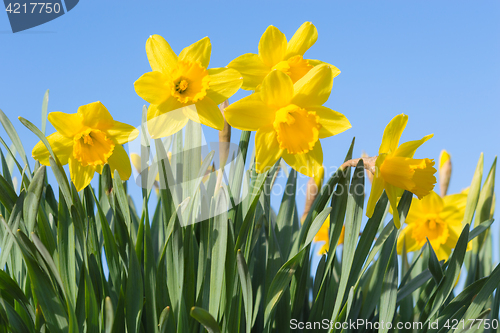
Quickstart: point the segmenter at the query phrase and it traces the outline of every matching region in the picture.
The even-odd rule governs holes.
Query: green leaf
[[[168,306],[166,307],[165,307],[161,313],[159,320],[159,323],[160,333],[166,333],[167,331],[167,325],[170,312],[170,307]]]
[[[460,270],[463,263],[469,237],[469,225],[466,224],[458,240],[455,248],[449,261],[449,264],[444,276],[437,288],[436,295],[428,316],[425,319],[426,323],[433,318],[436,313],[437,313],[448,297],[453,289],[454,284],[460,273]],[[430,302],[426,306],[431,307]]]
[[[11,214],[7,223],[5,225],[5,221],[3,218],[1,219],[4,224],[5,230],[9,232],[4,233],[3,238],[1,245],[0,260],[0,267],[5,267],[9,256],[11,252],[12,246],[14,244],[15,238],[13,235],[19,228],[20,222],[22,218],[23,207],[24,203],[25,192],[23,191],[20,195],[17,201],[13,207]]]
[[[123,183],[121,179],[117,170],[114,171],[113,186],[115,195],[116,195],[121,212],[123,215],[128,228],[131,229],[131,218],[127,195],[124,188]]]
[[[394,242],[393,249],[390,256],[388,265],[383,278],[382,287],[382,295],[381,293],[379,312],[380,310],[379,318],[380,322],[386,323],[390,323],[393,319],[395,314],[398,284],[398,267],[397,246],[397,242]],[[386,333],[389,329],[388,325],[383,325],[379,332]]]
[[[223,289],[225,266],[228,237],[227,200],[225,191],[221,190],[217,195],[215,208],[217,216],[214,218],[212,234],[211,233],[212,245],[210,284],[209,312],[216,318],[218,313],[221,300],[222,289]]]
[[[492,296],[494,291],[500,283],[500,265],[497,265],[494,270],[488,278],[486,282],[477,295],[474,299],[472,303],[467,310],[463,318],[467,323],[471,319],[475,319],[480,317],[481,312],[485,307],[488,301]],[[466,330],[463,329],[455,331],[458,333],[463,332]]]
[[[41,130],[44,135],[45,135],[46,126],[48,113],[48,108],[49,94],[49,90],[47,89],[44,95],[43,101],[42,104],[42,114],[41,112],[42,120]]]
[[[239,277],[241,285],[241,289],[242,293],[245,310],[246,328],[246,332],[249,333],[251,332],[252,324],[253,295],[252,286],[252,281],[243,255],[239,249],[237,255],[237,261]]]
[[[23,214],[28,233],[30,233],[34,230],[35,222],[39,208],[42,197],[42,192],[44,187],[46,171],[45,165],[37,169],[28,189],[23,210]]]
[[[441,266],[432,246],[427,238],[427,243],[430,250],[430,254],[428,262],[429,270],[431,273],[436,283],[436,285],[438,285],[442,279],[444,275]]]
[[[212,316],[210,313],[203,309],[198,307],[193,307],[192,309],[191,307],[190,315],[204,326],[209,333],[220,333],[221,331],[216,321]]]
[[[345,232],[344,245],[342,253],[342,273],[340,279],[339,287],[336,298],[335,305],[331,320],[336,320],[336,318],[342,305],[354,257],[355,250],[359,235],[363,213],[364,189],[364,167],[363,160],[360,160],[357,165],[353,176],[351,185],[348,196],[345,225]]]
[[[6,209],[10,214],[17,199],[17,195],[16,193],[10,184],[6,181],[4,177],[0,175],[0,202]]]
[[[140,327],[143,304],[143,283],[141,269],[135,252],[131,247],[129,254],[129,259],[128,276],[126,290],[126,298],[125,302],[126,310],[126,315],[127,331],[130,333],[139,333]]]
[[[19,153],[23,162],[24,162],[28,169],[28,171],[27,175],[30,180],[31,178],[31,173],[29,165],[25,151],[20,139],[14,127],[8,118],[0,108],[0,121],[11,140],[14,145]]]

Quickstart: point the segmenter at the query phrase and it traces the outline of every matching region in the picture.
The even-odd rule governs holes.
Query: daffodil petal
[[[160,104],[166,100],[170,95],[169,87],[168,87],[166,78],[162,72],[154,71],[143,74],[134,84],[134,87],[137,94],[142,98],[148,102],[154,104]]]
[[[71,179],[77,191],[80,191],[90,184],[96,170],[96,168],[90,165],[86,166],[82,166],[82,164],[71,156],[68,160]]]
[[[241,74],[237,70],[226,68],[214,68],[208,70],[210,78],[209,89],[207,92],[207,96],[213,100],[216,104],[220,104],[236,93],[241,86],[243,81]]]
[[[446,261],[449,257],[451,253],[451,249],[442,245],[435,251],[437,257],[439,261]]]
[[[130,155],[130,159],[132,164],[137,172],[138,173],[140,174],[142,172],[141,167],[141,159],[140,155],[135,153],[131,153]]]
[[[180,103],[176,97],[172,96],[170,96],[162,103],[156,106],[158,114],[162,114],[185,107],[192,105],[194,105],[192,103],[188,103],[184,104],[185,103]],[[150,120],[150,114],[148,111],[148,120]]]
[[[273,26],[269,26],[264,33],[260,39],[258,48],[259,50],[259,55],[264,64],[269,67],[272,67],[279,62],[283,60],[286,54],[287,50],[287,41],[285,35],[277,28]]]
[[[75,135],[81,131],[83,127],[81,115],[77,113],[69,114],[61,112],[52,112],[48,114],[48,120],[60,134],[64,136],[72,139]]]
[[[394,186],[390,184],[386,183],[385,186],[386,193],[388,197],[391,207],[393,210],[393,220],[395,225],[398,230],[401,226],[400,220],[397,208],[398,198],[398,189]]]
[[[114,121],[113,127],[107,130],[108,135],[115,140],[116,143],[120,144],[124,144],[131,141],[135,140],[138,136],[139,132],[135,127],[118,121]]]
[[[383,136],[382,143],[379,149],[379,154],[392,152],[393,153],[395,152],[398,146],[400,138],[406,126],[408,119],[408,115],[401,114],[394,117],[385,128]]]
[[[320,170],[322,166],[323,162],[323,153],[321,144],[318,140],[313,149],[306,153],[300,154],[289,154],[285,149],[283,152],[283,159],[293,168],[298,172],[308,176],[313,177],[321,172]]]
[[[46,137],[54,153],[57,157],[63,166],[68,163],[68,158],[72,155],[73,147],[73,140],[68,138],[64,136],[58,132],[56,132]],[[34,159],[39,161],[42,165],[50,166],[49,157],[51,155],[41,140],[35,146],[32,151],[32,155]]]
[[[211,43],[209,37],[204,37],[204,38],[183,49],[179,55],[179,60],[196,62],[198,61],[201,63],[202,67],[207,68],[209,64],[210,60],[211,52]]]
[[[270,125],[274,122],[275,116],[275,110],[272,109],[261,100],[260,93],[255,93],[229,105],[225,110],[224,114],[227,121],[230,125],[241,130],[255,131],[264,126]]]
[[[319,122],[322,127],[319,131],[319,138],[324,138],[339,134],[343,132],[352,127],[348,119],[342,114],[338,112],[323,106],[315,106],[313,107],[308,107],[307,110],[310,111],[315,111],[317,116],[319,116]]]
[[[175,67],[178,61],[177,56],[172,49],[166,40],[162,36],[158,35],[153,35],[149,37],[146,43],[146,51],[149,62],[153,71],[158,71],[164,73],[168,73],[172,71]]]
[[[122,181],[129,180],[131,173],[131,164],[128,155],[122,145],[117,145],[114,149],[113,154],[109,157],[108,161],[111,171],[112,176],[115,170],[117,170],[119,174]]]
[[[424,213],[422,209],[422,201],[417,199],[413,198],[411,204],[409,212],[406,218],[405,223],[409,225],[412,224],[416,224],[424,215]]]
[[[397,250],[398,254],[402,254],[402,251],[403,245],[406,241],[406,251],[408,252],[412,252],[420,249],[422,245],[417,242],[412,236],[412,232],[414,227],[413,225],[408,225],[402,230],[400,232],[397,243]]]
[[[152,139],[153,138],[160,138],[170,136],[174,134],[183,128],[187,123],[189,119],[185,114],[184,111],[185,108],[194,108],[194,105],[184,107],[164,113],[159,112],[157,106],[153,105],[149,105],[147,116],[148,122],[147,120],[148,131]]]
[[[419,140],[409,141],[402,144],[398,147],[395,153],[395,156],[407,157],[412,158],[415,153],[415,152],[422,144],[434,136],[431,134],[426,136]]]
[[[328,65],[332,71],[333,76],[334,78],[340,74],[341,72],[337,67],[333,65],[319,60],[313,59],[306,59],[309,64],[315,67],[319,65],[324,64]]]
[[[383,192],[385,184],[384,180],[380,177],[374,176],[372,185],[371,186],[371,190],[367,205],[366,212],[366,216],[370,218],[372,217],[376,204],[378,201]]]
[[[229,63],[227,67],[237,70],[243,78],[243,83],[241,88],[247,90],[255,90],[262,82],[271,69],[271,67],[264,64],[259,55],[251,53],[247,53],[240,56],[235,59]]]
[[[209,98],[204,98],[194,104],[194,107],[192,106],[184,108],[183,109],[184,114],[190,119],[194,121],[216,129],[220,131],[224,128],[224,119],[220,110],[216,104]]]
[[[304,22],[295,33],[290,40],[287,45],[287,52],[285,58],[287,59],[293,56],[298,55],[302,55],[316,42],[318,37],[318,33],[316,27],[310,22]]]
[[[430,193],[421,199],[422,209],[422,211],[426,214],[438,214],[442,211],[443,207],[443,200],[436,192],[432,191]]]
[[[312,68],[310,71],[294,84],[294,95],[292,99],[292,103],[306,109],[310,106],[319,106],[325,103],[328,99],[330,95],[333,83],[333,75],[331,69],[326,65],[322,65]]]
[[[284,150],[280,149],[277,139],[277,135],[276,132],[272,126],[266,126],[257,130],[256,135],[255,141],[256,155],[256,169],[258,173],[264,172],[271,168],[281,156]]]
[[[114,125],[114,121],[111,115],[107,109],[100,101],[81,106],[78,109],[78,114],[80,114],[82,118],[82,123],[88,127],[105,131],[113,127]]]
[[[273,70],[264,80],[260,89],[261,97],[264,103],[265,103],[273,108],[278,109],[289,105],[293,95],[294,88],[293,83],[290,77],[284,73],[277,70]]]
[[[451,206],[461,211],[465,210],[466,203],[468,194],[463,192],[459,193],[445,196],[443,200],[445,206]]]

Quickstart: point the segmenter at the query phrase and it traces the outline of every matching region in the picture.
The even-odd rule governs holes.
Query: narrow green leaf
[[[241,289],[242,293],[245,310],[246,328],[246,332],[249,333],[251,332],[252,324],[253,295],[252,286],[252,281],[243,255],[239,249],[237,255],[237,260],[239,277],[241,285]]]
[[[44,95],[43,101],[42,104],[42,108],[41,117],[42,121],[41,130],[44,135],[45,135],[46,126],[48,113],[49,92],[49,90],[47,89]]]
[[[29,179],[31,179],[31,172],[25,151],[17,132],[11,122],[2,110],[0,108],[0,121],[11,140],[14,145],[19,153],[23,162],[28,169],[28,173],[27,174]]]
[[[214,217],[213,228],[211,236],[212,240],[211,270],[210,279],[210,288],[209,311],[216,319],[218,313],[221,300],[221,295],[223,287],[223,283],[225,278],[225,267],[228,236],[227,203],[227,199],[225,191],[221,190],[218,194],[215,207],[217,216]]]
[[[45,181],[46,170],[45,166],[42,166],[36,170],[33,178],[28,188],[24,206],[23,211],[24,220],[26,224],[28,233],[31,233],[34,229],[35,225],[35,221],[39,208],[42,197],[42,193]]]
[[[335,305],[331,320],[335,320],[341,308],[345,294],[351,268],[354,257],[355,250],[359,235],[363,213],[364,189],[364,167],[363,160],[360,160],[354,172],[349,193],[346,212],[344,245],[342,253],[342,273],[340,279],[339,287],[336,298]]]
[[[125,303],[126,315],[127,331],[130,333],[137,333],[140,331],[140,327],[143,305],[143,284],[141,268],[134,250],[130,248],[129,258],[128,276],[126,290],[126,298]]]
[[[220,333],[221,331],[218,325],[216,320],[214,319],[210,313],[203,309],[198,307],[193,307],[190,312],[190,315],[204,326],[209,333]]]
[[[394,242],[393,249],[390,256],[388,265],[383,278],[382,287],[382,295],[381,293],[379,312],[380,310],[379,318],[379,322],[384,323],[388,323],[392,322],[395,314],[398,284],[398,267],[397,246],[397,242]],[[379,332],[386,333],[389,329],[389,325],[383,325]]]

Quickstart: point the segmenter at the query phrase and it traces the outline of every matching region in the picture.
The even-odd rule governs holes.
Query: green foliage
[[[160,163],[149,171],[160,175],[158,199],[151,195],[152,181],[143,190],[142,208],[138,212],[131,199],[127,183],[105,166],[97,186],[77,193],[53,152],[50,165],[58,185],[48,183],[46,166],[38,166],[31,173],[20,138],[8,118],[0,111],[0,120],[14,146],[8,147],[3,139],[4,149],[1,154],[0,203],[0,332],[247,332],[290,332],[294,330],[293,322],[332,322],[331,332],[446,332],[452,330],[453,320],[476,324],[472,331],[494,332],[473,319],[498,319],[500,299],[497,287],[500,282],[500,268],[492,263],[490,226],[493,222],[494,190],[496,160],[482,184],[483,161],[481,157],[470,188],[462,234],[450,258],[445,262],[439,262],[429,242],[420,252],[397,254],[398,231],[392,221],[384,225],[388,210],[387,195],[381,197],[371,218],[362,226],[365,180],[362,160],[355,169],[337,170],[323,186],[306,218],[300,224],[295,197],[297,190],[297,172],[290,171],[278,211],[271,207],[271,190],[281,169],[280,163],[266,173],[257,175],[247,154],[250,132],[242,132],[239,156],[233,160],[226,185],[221,184],[215,173],[201,181],[214,156],[212,152],[201,161],[201,130],[198,124],[189,123],[190,136],[176,134],[172,141],[155,140],[154,147]],[[329,214],[331,223],[329,252],[321,258],[315,273],[311,274],[312,259],[311,242]],[[392,330],[386,326],[378,330],[365,325],[354,330],[336,325],[361,318],[370,323],[426,323],[421,328]],[[28,121],[21,118],[21,122],[48,144],[44,136],[48,91],[43,100],[41,131]],[[398,213],[403,224],[413,196],[406,192],[400,200]],[[18,191],[13,186],[12,175],[16,166],[23,177]],[[457,294],[454,286],[461,271],[465,287]],[[345,239],[341,252],[336,244],[345,223]],[[212,213],[208,219],[197,221],[201,210]],[[141,146],[147,154],[152,148],[144,137]],[[354,141],[345,159],[352,159]],[[165,156],[170,147],[173,155],[170,162]],[[24,167],[13,157],[19,152]],[[317,326],[305,331],[325,331]],[[465,250],[472,239],[472,251]],[[467,331],[459,326],[457,332]]]

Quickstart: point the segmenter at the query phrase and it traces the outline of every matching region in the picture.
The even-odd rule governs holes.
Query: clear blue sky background
[[[324,1],[176,1],[110,1],[82,0],[72,11],[53,21],[21,33],[12,35],[6,13],[0,13],[0,108],[11,118],[28,152],[36,144],[37,138],[17,121],[17,116],[22,116],[39,125],[42,96],[46,89],[50,89],[49,111],[75,112],[80,105],[101,100],[117,120],[139,126],[141,108],[144,102],[134,91],[133,82],[150,69],[145,52],[145,42],[150,34],[163,35],[176,52],[205,36],[209,36],[212,42],[211,67],[222,67],[243,53],[256,52],[260,36],[269,25],[275,25],[290,38],[303,21],[313,21],[319,32],[318,42],[306,53],[306,58],[321,59],[338,67],[342,72],[335,80],[333,91],[327,106],[346,115],[353,125],[352,129],[335,137],[323,140],[324,162],[327,167],[337,166],[342,162],[352,137],[356,136],[355,156],[359,156],[363,150],[372,155],[377,153],[384,127],[397,113],[409,114],[409,122],[402,141],[418,139],[432,132],[435,137],[419,149],[416,158],[430,157],[437,160],[442,149],[446,149],[452,154],[453,168],[450,193],[457,192],[469,185],[480,153],[485,153],[485,175],[499,150],[500,136],[498,131],[500,103],[500,1]],[[215,130],[203,128],[208,141],[217,141]],[[233,131],[234,143],[239,139],[239,131]],[[300,210],[303,206],[302,195],[298,199]],[[244,95],[240,92],[232,101]],[[0,136],[7,137],[1,128]],[[49,125],[48,134],[54,130]]]

